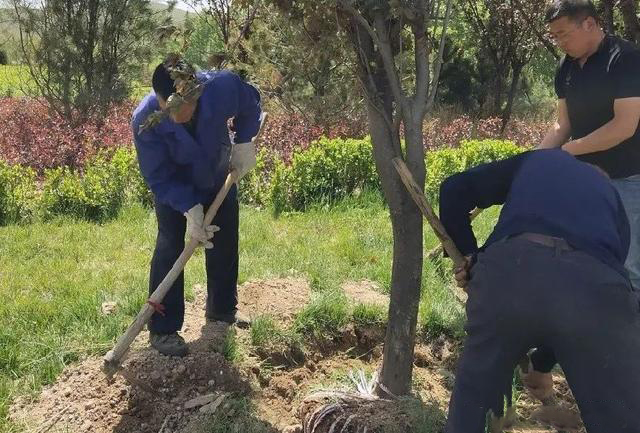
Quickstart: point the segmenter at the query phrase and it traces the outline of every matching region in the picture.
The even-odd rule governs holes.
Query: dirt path
[[[266,431],[281,432],[288,426],[298,423],[298,408],[303,398],[312,391],[347,383],[349,371],[362,370],[369,373],[375,371],[381,360],[383,331],[346,329],[343,336],[317,351],[309,350],[302,365],[280,368],[269,367],[249,350],[248,331],[237,330],[237,339],[245,355],[241,361],[234,364],[227,361],[222,353],[228,328],[219,324],[206,324],[204,318],[204,288],[195,286],[195,301],[187,304],[183,334],[192,352],[183,359],[167,357],[147,348],[147,333],[143,332],[137,339],[123,364],[126,379],[121,373],[109,380],[101,370],[102,360],[93,358],[68,367],[53,385],[46,388],[35,400],[19,399],[11,409],[10,417],[26,426],[31,432],[162,433],[174,432],[187,433],[199,431],[196,422],[206,416],[206,411],[227,410],[224,397],[231,394],[245,396],[256,405],[256,415]],[[290,323],[294,316],[310,299],[311,289],[304,279],[273,279],[247,282],[239,288],[240,309],[254,317],[269,313],[279,324]],[[419,344],[416,349],[414,388],[423,401],[433,401],[445,414],[453,381],[453,372],[459,350],[456,344],[443,339],[429,344]],[[371,281],[345,283],[343,290],[354,303],[386,304],[387,299]],[[536,405],[524,394],[518,401],[519,424],[512,431],[521,433],[554,432],[525,420]],[[564,400],[571,401],[566,384],[559,376],[556,387]]]

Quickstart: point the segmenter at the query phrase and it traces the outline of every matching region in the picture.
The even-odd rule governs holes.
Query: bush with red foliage
[[[315,125],[302,116],[295,114],[280,114],[276,115],[270,115],[265,125],[258,147],[270,153],[274,153],[288,165],[294,151],[307,149],[312,142],[324,137],[332,139],[337,138],[361,138],[368,134],[364,121],[357,119],[346,119],[339,123],[328,125]]]
[[[481,139],[502,139],[512,141],[521,146],[534,146],[541,142],[550,125],[549,121],[525,121],[521,119],[512,119],[507,125],[505,131],[501,133],[502,120],[498,118],[474,119],[467,116],[462,116],[449,120],[435,119],[427,120],[424,125],[425,146],[429,149],[435,149],[447,147],[457,147],[463,140]]]
[[[133,105],[125,104],[113,107],[106,118],[101,122],[91,120],[75,128],[55,113],[49,110],[43,101],[32,99],[5,98],[0,100],[0,158],[10,163],[32,167],[42,174],[43,169],[64,166],[75,168],[81,167],[88,158],[96,154],[97,150],[115,148],[131,142],[130,121]]]
[[[44,169],[65,166],[75,169],[83,167],[86,160],[96,154],[98,150],[131,146],[130,116],[135,106],[133,102],[114,106],[102,123],[93,119],[78,127],[73,127],[47,108],[44,102],[33,99],[0,98],[0,159],[10,163],[31,167],[42,173]],[[306,149],[312,142],[324,136],[330,138],[361,138],[368,133],[366,123],[363,119],[345,119],[338,124],[324,125],[313,124],[302,116],[294,114],[272,114],[267,122],[259,146],[273,157],[288,164],[294,151]],[[508,124],[504,134],[500,133],[501,120],[496,118],[478,119],[462,116],[451,120],[435,119],[424,122],[425,146],[429,149],[458,146],[462,140],[496,138],[510,140],[521,145],[532,145],[540,142],[548,128],[548,122],[534,121],[530,123],[516,118]]]
[[[34,99],[0,98],[0,158],[11,164],[18,164],[35,168],[40,173],[47,168],[63,166],[78,168],[82,167],[87,159],[96,154],[98,150],[130,146],[132,141],[130,125],[130,117],[135,107],[132,102],[113,107],[102,123],[92,120],[78,127],[74,127],[66,122],[55,113],[48,110],[45,103]],[[278,157],[288,162],[295,149],[306,149],[311,142],[325,136],[332,138],[346,138],[361,137],[365,135],[365,129],[362,122],[348,121],[328,126],[314,125],[299,115],[280,114],[270,116],[261,139],[260,147],[276,153]]]

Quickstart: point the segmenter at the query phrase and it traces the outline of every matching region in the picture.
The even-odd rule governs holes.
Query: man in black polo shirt
[[[460,250],[473,263],[468,289],[466,337],[449,409],[446,433],[476,433],[484,431],[487,412],[502,416],[504,395],[511,387],[512,372],[519,360],[531,347],[544,346],[553,351],[564,370],[589,433],[640,433],[640,300],[631,285],[624,267],[629,241],[628,221],[619,196],[604,173],[594,166],[577,160],[567,152],[551,149],[527,152],[505,160],[479,166],[449,178],[442,184],[440,194],[440,217],[446,230]],[[496,227],[483,247],[479,251],[468,214],[474,208],[485,208],[498,204],[504,204]],[[458,269],[456,277],[463,287],[468,280],[468,270]]]
[[[640,49],[632,43],[611,35],[606,35],[600,27],[594,6],[589,0],[558,0],[547,9],[546,17],[551,35],[561,50],[566,53],[558,68],[555,81],[555,87],[558,98],[558,118],[539,148],[551,148],[559,146],[579,159],[597,165],[608,173],[619,192],[627,210],[631,228],[631,242],[629,255],[626,264],[634,287],[640,290],[640,130],[637,125],[640,118]]]
[[[593,4],[587,0],[556,0],[547,9],[546,18],[551,36],[566,55],[561,61],[556,74],[555,87],[558,98],[558,113],[557,120],[539,147],[544,148],[561,147],[581,160],[598,166],[608,173],[625,206],[629,221],[631,234],[629,251],[625,264],[633,286],[640,290],[640,129],[638,123],[640,116],[640,49],[632,43],[603,32]],[[542,349],[531,354],[533,369],[523,376],[524,383],[539,399],[544,400],[552,395],[552,379],[549,373],[556,361],[550,351]]]

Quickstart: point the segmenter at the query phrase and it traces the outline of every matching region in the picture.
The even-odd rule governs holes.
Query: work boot
[[[223,322],[227,323],[231,325],[234,324],[240,328],[244,329],[250,327],[251,323],[250,319],[235,309],[228,313],[218,313],[207,311],[206,314],[206,319],[211,322],[214,321]]]
[[[172,356],[183,357],[188,354],[188,347],[184,339],[177,333],[165,334],[150,333],[149,340],[152,347],[162,354]]]

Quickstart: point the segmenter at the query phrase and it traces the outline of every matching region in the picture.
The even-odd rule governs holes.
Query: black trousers
[[[213,220],[213,224],[221,228],[213,237],[214,248],[205,250],[207,282],[207,311],[215,313],[227,313],[235,311],[237,304],[238,250],[239,209],[235,185],[222,204]],[[186,218],[183,214],[166,205],[155,203],[158,231],[155,249],[151,263],[149,286],[149,294],[153,292],[165,277],[185,247]],[[166,334],[178,331],[182,328],[184,317],[184,273],[181,273],[161,303],[165,306],[165,316],[154,313],[149,323],[149,330],[155,333]],[[205,211],[214,199],[212,198],[204,204]]]
[[[563,369],[576,399],[588,433],[640,433],[640,301],[627,279],[600,261],[580,251],[564,251],[516,238],[495,243],[479,256],[468,287],[466,338],[462,355],[459,362],[446,430],[447,433],[484,433],[487,412],[502,415],[504,397],[511,384],[512,373],[519,360],[533,347],[545,347],[552,351]]]

